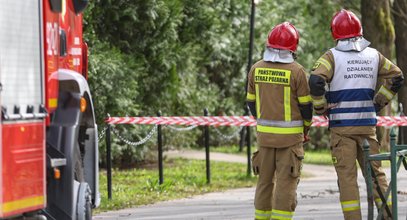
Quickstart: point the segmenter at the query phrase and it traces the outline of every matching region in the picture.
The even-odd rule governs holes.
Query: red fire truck
[[[0,0],[0,102],[1,108],[0,131],[0,169],[2,174],[0,178],[0,219],[22,218],[63,220],[68,219],[91,219],[92,209],[100,204],[100,197],[98,189],[98,154],[97,129],[91,95],[87,81],[88,48],[82,37],[82,14],[89,0]]]

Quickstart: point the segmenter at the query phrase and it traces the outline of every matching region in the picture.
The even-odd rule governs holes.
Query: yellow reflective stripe
[[[351,200],[349,201],[344,201],[340,203],[343,205],[358,204],[359,204],[359,200]]]
[[[359,206],[351,207],[342,208],[343,211],[346,212],[358,210],[360,210],[360,206],[358,205]]]
[[[327,60],[323,58],[319,58],[317,62],[318,62],[325,66],[328,71],[332,69],[332,68],[331,64]]]
[[[313,98],[312,100],[314,107],[322,106],[325,105],[326,101],[326,100],[323,96],[321,99],[317,99]]]
[[[387,69],[385,70],[390,70],[391,64],[391,63],[386,57],[385,62],[382,68]]]
[[[291,101],[290,103],[291,97],[291,88],[289,87],[284,87],[284,103],[285,121],[291,121]]]
[[[375,201],[378,207],[381,207],[382,205],[382,200],[380,198],[376,198]],[[388,206],[392,205],[392,203],[391,198],[392,200],[391,194],[387,200],[387,205],[390,205]]]
[[[246,97],[248,101],[255,101],[256,99],[256,95],[248,92],[247,95],[247,97]]]
[[[286,220],[291,220],[292,218],[293,217],[289,217],[281,216],[278,214],[272,214],[271,219]]]
[[[256,108],[257,118],[260,118],[261,117],[260,110],[260,100],[259,89],[259,85],[257,84],[255,85],[256,97]]]
[[[298,97],[298,100],[300,104],[304,104],[308,103],[312,101],[312,99],[310,95],[306,95],[308,96],[302,96]]]
[[[5,213],[11,212],[27,208],[36,206],[45,205],[45,201],[44,196],[34,196],[36,197],[27,198],[4,203],[1,208],[4,214]],[[0,211],[1,213],[1,209]]]
[[[379,90],[378,93],[380,93],[385,96],[388,100],[391,100],[393,98],[394,94],[384,86],[382,85]]]
[[[271,214],[266,216],[261,215],[257,214],[255,214],[255,219],[258,220],[269,220],[271,216]]]
[[[282,134],[298,134],[303,133],[303,127],[291,127],[287,128],[281,127],[275,127],[267,126],[257,125],[257,131],[260,132],[265,133]]]
[[[294,214],[294,212],[285,211],[273,209],[272,211],[271,218],[273,219],[290,220],[291,220]]]
[[[312,122],[313,121],[304,120],[304,126],[311,126]]]
[[[57,107],[58,99],[54,98],[50,98],[49,100],[48,98],[48,106],[51,108],[56,108]]]
[[[352,201],[347,201],[341,202],[342,208],[343,211],[345,212],[357,210],[360,210],[360,201],[358,200],[350,200]]]
[[[260,220],[265,219],[269,220],[271,216],[271,211],[267,211],[261,210],[256,209],[255,212],[255,218]]]
[[[262,68],[256,68],[255,73],[254,79],[255,83],[267,83],[285,85],[290,85],[290,81],[291,71],[289,70],[282,69]]]

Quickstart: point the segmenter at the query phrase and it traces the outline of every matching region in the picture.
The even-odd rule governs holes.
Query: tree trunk
[[[404,74],[404,78],[407,79],[407,45],[406,41],[407,37],[407,2],[404,0],[394,0],[393,7],[393,12],[395,24],[395,29],[396,39],[395,43],[396,47],[396,53],[398,66],[400,67]],[[407,115],[407,80],[405,80],[403,87],[401,89],[398,94],[398,98],[399,102],[403,107],[402,115]],[[402,127],[401,131],[400,129],[399,141],[404,144],[407,143],[407,127]]]
[[[371,46],[376,49],[380,52],[386,57],[390,59],[392,54],[393,48],[393,44],[395,36],[393,24],[391,19],[390,8],[390,2],[387,0],[361,0],[361,8],[363,31],[364,37],[371,42]],[[384,127],[377,127],[377,135],[383,149],[389,150],[389,129],[385,129]],[[391,103],[378,114],[381,116],[387,115],[391,115]],[[385,83],[385,80],[379,80],[377,84],[376,90],[377,92],[379,87]]]

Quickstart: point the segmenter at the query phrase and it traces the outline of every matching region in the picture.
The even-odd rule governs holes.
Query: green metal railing
[[[367,186],[368,206],[368,220],[373,220],[374,213],[373,202],[373,181],[375,181],[377,187],[378,185],[376,176],[371,166],[371,161],[382,161],[386,160],[390,161],[391,176],[391,180],[388,188],[385,193],[381,192],[379,187],[376,188],[379,194],[380,198],[382,202],[382,206],[378,207],[378,211],[377,220],[381,220],[385,211],[389,213],[391,207],[391,213],[387,215],[393,220],[398,220],[397,189],[397,174],[399,170],[402,163],[407,171],[407,164],[406,160],[407,154],[407,145],[400,145],[396,144],[396,134],[393,127],[390,134],[390,153],[385,153],[379,154],[369,155],[370,147],[366,140],[363,147],[364,153],[364,158],[368,158],[365,161],[365,178]],[[388,204],[389,196],[391,192],[391,206],[390,208]]]

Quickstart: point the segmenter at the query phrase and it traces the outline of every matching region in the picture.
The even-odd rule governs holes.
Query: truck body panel
[[[0,7],[0,62],[0,81],[1,85],[0,102],[2,107],[0,152],[0,167],[2,174],[0,180],[1,191],[0,198],[0,218],[11,216],[24,212],[32,211],[44,208],[46,204],[45,144],[45,122],[42,111],[44,103],[43,51],[42,28],[42,1],[38,0],[26,1],[20,1],[0,0],[0,5],[8,7]]]
[[[44,127],[45,125],[43,121],[35,122],[27,122],[7,124],[3,124],[2,129],[2,137],[17,137],[15,138],[4,138],[2,141],[2,165],[3,169],[2,180],[2,196],[1,217],[10,216],[21,212],[25,212],[44,208],[46,203],[45,168],[45,143],[44,139],[45,133]]]

